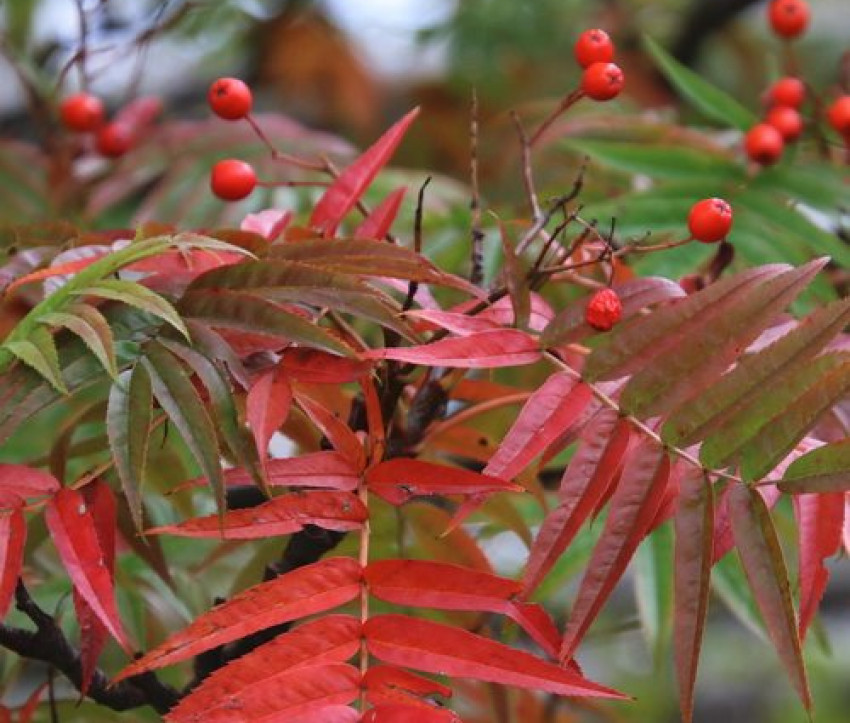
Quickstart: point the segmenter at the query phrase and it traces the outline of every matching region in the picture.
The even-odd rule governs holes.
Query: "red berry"
[[[733,221],[732,209],[728,202],[719,198],[707,198],[694,204],[689,213],[688,224],[691,235],[695,240],[704,243],[713,243],[723,240],[729,234]]]
[[[779,131],[771,125],[763,122],[752,127],[747,133],[744,140],[745,150],[750,159],[761,165],[771,165],[777,162],[781,156],[784,146],[783,138]]]
[[[846,138],[850,138],[850,95],[844,95],[837,98],[828,109],[828,120],[833,129]]]
[[[242,199],[251,194],[257,183],[255,171],[251,165],[241,160],[229,159],[217,162],[213,167],[211,177],[211,188],[214,194],[223,200],[234,201]]]
[[[252,108],[253,98],[250,88],[242,81],[237,78],[218,78],[211,86],[208,93],[208,102],[213,112],[221,118],[228,120],[240,120],[249,114]]]
[[[125,154],[131,149],[134,138],[133,129],[128,124],[120,122],[112,122],[100,129],[97,134],[95,143],[97,151],[103,156],[111,158],[117,158]]]
[[[768,18],[773,31],[778,35],[785,38],[794,38],[802,34],[808,25],[810,18],[810,10],[808,4],[805,0],[771,0],[768,10]]]
[[[590,326],[599,331],[607,331],[620,321],[622,314],[622,305],[619,297],[615,291],[609,288],[605,288],[598,291],[591,297],[586,307],[585,316],[586,321]]]
[[[765,122],[778,130],[785,142],[792,142],[798,139],[803,130],[803,121],[801,115],[796,109],[786,106],[777,106],[769,110],[765,118]]]
[[[582,32],[574,46],[574,56],[581,67],[586,68],[594,63],[601,62],[606,63],[611,61],[614,56],[614,46],[609,36],[603,29],[592,29]]]
[[[767,96],[768,103],[773,106],[785,106],[793,108],[799,108],[805,100],[805,85],[800,79],[793,77],[784,77],[777,81],[768,89]]]
[[[596,101],[607,101],[613,99],[622,91],[625,82],[622,70],[615,63],[601,62],[596,62],[586,68],[582,76],[581,88],[585,95]]]
[[[79,132],[91,132],[96,130],[103,124],[105,113],[102,101],[96,96],[86,93],[78,93],[63,100],[60,106],[60,113],[61,119],[66,128]]]

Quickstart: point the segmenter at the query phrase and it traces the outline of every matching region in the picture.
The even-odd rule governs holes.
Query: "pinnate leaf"
[[[467,631],[442,624],[395,614],[374,616],[364,624],[364,634],[369,652],[386,663],[428,672],[473,679],[538,690],[566,696],[587,697],[622,698],[621,694],[589,681],[574,671]]]
[[[253,434],[258,454],[263,459],[267,458],[269,441],[273,435],[288,417],[292,401],[292,391],[286,375],[280,367],[275,367],[260,374],[253,382],[248,392],[246,402],[246,418]]]
[[[79,337],[96,357],[110,376],[114,378],[117,376],[117,366],[115,357],[113,336],[107,321],[96,308],[83,304],[70,306],[67,312],[57,312],[45,314],[42,318],[42,323],[56,327],[64,327]]]
[[[850,492],[850,440],[843,440],[822,446],[800,457],[789,466],[778,486],[784,492],[795,494],[810,493]]]
[[[335,608],[355,598],[360,592],[361,568],[355,560],[348,558],[328,558],[304,566],[246,590],[197,618],[185,629],[173,635],[159,646],[121,671],[115,681],[182,661],[203,652],[239,639],[263,629]]]
[[[23,511],[23,501],[14,499],[10,494],[8,499],[0,497],[0,623],[4,619],[14,597],[15,589],[22,570],[27,530],[26,522]]]

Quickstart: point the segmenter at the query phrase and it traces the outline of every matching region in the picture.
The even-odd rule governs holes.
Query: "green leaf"
[[[107,372],[113,379],[117,377],[117,365],[115,357],[113,335],[108,323],[101,313],[94,307],[83,304],[78,304],[69,307],[68,312],[57,312],[45,314],[42,318],[42,323],[56,327],[64,327],[79,337],[97,358]]]
[[[314,322],[291,313],[279,305],[249,293],[223,290],[200,290],[184,294],[179,305],[180,311],[186,316],[214,327],[231,329],[280,337],[305,346],[344,356],[354,356],[351,349]]]
[[[146,347],[142,362],[150,376],[153,392],[160,405],[178,430],[198,463],[202,473],[210,482],[213,489],[220,514],[224,513],[226,508],[224,484],[215,429],[211,419],[188,375],[173,354],[158,342],[151,342]]]
[[[413,332],[398,316],[401,308],[391,298],[352,276],[297,262],[264,260],[248,262],[212,270],[201,275],[190,284],[187,293],[206,290],[244,291],[272,301],[307,304],[347,312],[378,323],[412,340],[416,338]]]
[[[778,191],[796,201],[804,203],[827,213],[834,213],[843,205],[847,204],[847,195],[846,172],[838,166],[831,166],[825,163],[809,164],[795,162],[791,164],[785,164],[761,170],[751,182],[751,188],[769,191]]]
[[[761,613],[770,637],[794,687],[807,710],[811,709],[811,700],[787,571],[779,541],[768,510],[761,496],[755,491],[744,485],[737,484],[730,490],[729,503],[730,519],[737,549],[752,592]]]
[[[701,313],[683,320],[675,329],[668,330],[669,337],[665,342],[675,344],[676,351],[659,356],[632,377],[621,396],[621,407],[631,414],[645,418],[659,415],[712,386],[721,375],[777,316],[781,313],[821,269],[826,261],[815,261],[748,288],[744,296],[730,295]],[[653,325],[650,315],[647,326]]]
[[[662,435],[667,443],[678,446],[687,446],[699,440],[725,422],[728,417],[749,404],[790,370],[803,367],[850,322],[850,300],[843,300],[818,310],[805,319],[800,324],[769,346],[756,353],[744,356],[733,370],[719,379],[708,391],[680,406],[668,419],[662,429]]]
[[[165,321],[187,338],[189,334],[180,316],[171,304],[163,297],[138,283],[123,280],[105,279],[76,293],[82,296],[93,296],[120,302],[145,311]]]
[[[142,364],[136,364],[133,368],[122,373],[110,390],[106,415],[106,423],[109,445],[136,530],[141,532],[143,528],[142,503],[141,492],[144,481],[153,414],[153,397],[150,377]]]
[[[778,486],[784,492],[793,494],[812,493],[850,492],[850,440],[846,439],[841,441],[824,445],[796,459],[788,468]]]
[[[729,95],[703,79],[697,74],[680,63],[650,37],[644,36],[644,46],[662,72],[683,97],[708,117],[723,124],[745,131],[757,122],[754,115]]]
[[[722,183],[742,180],[745,176],[743,168],[720,152],[686,146],[676,146],[669,143],[657,144],[576,139],[567,142],[568,147],[587,155],[609,167],[631,174],[641,174],[657,179],[676,181],[699,181],[704,188],[706,183]],[[693,198],[703,198],[704,191]]]
[[[829,409],[850,387],[850,353],[829,353],[821,356],[806,364],[796,366],[780,377],[772,380],[768,393],[759,396],[724,421],[722,427],[707,438],[700,450],[700,459],[709,467],[718,468],[737,458],[742,458],[742,473],[746,479],[758,479],[776,466],[825,411]]]
[[[755,286],[767,279],[778,276],[788,268],[779,264],[747,270],[733,276],[724,278],[697,293],[658,309],[648,315],[637,317],[618,326],[604,337],[588,359],[583,374],[588,381],[595,381],[616,378],[648,367],[650,361],[665,354],[680,352],[682,329],[704,325],[747,296]]]
[[[270,496],[267,483],[254,444],[248,431],[240,421],[231,387],[217,366],[204,355],[182,343],[162,339],[161,343],[190,367],[197,375],[209,393],[215,414],[214,418],[218,425],[223,439],[240,467],[248,470],[254,482]]]
[[[33,369],[53,385],[56,390],[63,394],[68,393],[60,368],[58,354],[52,334],[45,327],[37,327],[30,332],[27,338],[7,342],[3,345],[9,352]]]

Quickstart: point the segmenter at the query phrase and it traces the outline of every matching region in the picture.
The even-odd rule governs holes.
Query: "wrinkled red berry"
[[[126,123],[116,122],[112,122],[100,129],[97,134],[95,142],[96,150],[102,155],[109,158],[117,158],[127,153],[131,148],[133,144],[134,136],[132,127]]]
[[[746,154],[751,160],[761,165],[771,165],[777,162],[781,156],[784,148],[784,144],[782,136],[776,128],[766,123],[761,123],[752,127],[747,133],[744,140]]]
[[[796,109],[786,106],[776,106],[768,111],[765,117],[765,122],[775,128],[780,134],[785,142],[792,142],[798,139],[803,130],[803,121],[801,115]]]
[[[622,91],[625,82],[622,70],[614,63],[598,62],[592,64],[585,69],[582,77],[581,88],[585,95],[596,101],[607,101],[613,99]]]
[[[784,77],[774,83],[767,91],[767,101],[772,106],[785,106],[793,108],[799,108],[805,100],[805,85],[800,79],[793,77]]]
[[[778,35],[785,38],[795,38],[802,34],[807,28],[810,18],[810,10],[808,4],[805,0],[771,0],[768,10],[768,20],[774,32]]]
[[[733,221],[732,207],[725,200],[718,198],[706,198],[694,204],[689,213],[688,224],[691,235],[695,240],[704,243],[713,243],[721,241],[729,234]]]
[[[828,110],[828,120],[833,129],[841,135],[850,139],[850,95],[844,95],[837,98],[831,105]]]
[[[585,313],[586,322],[597,331],[607,331],[620,321],[622,314],[622,306],[620,298],[615,291],[609,288],[605,288],[595,292],[588,302]]]
[[[574,56],[581,67],[586,68],[594,63],[600,62],[607,63],[614,59],[614,46],[609,36],[603,29],[591,29],[583,32],[579,37],[574,47]]]
[[[233,159],[218,161],[213,167],[211,175],[211,189],[215,195],[224,200],[233,201],[242,199],[250,195],[256,186],[257,180],[255,172],[252,166],[244,161]]]
[[[87,93],[78,93],[64,99],[60,105],[60,117],[65,127],[76,132],[92,132],[98,129],[103,123],[105,115],[103,103],[98,97]]]
[[[253,98],[251,89],[240,79],[226,77],[217,79],[211,86],[208,93],[208,101],[211,109],[219,117],[228,120],[240,120],[249,114],[252,108]]]

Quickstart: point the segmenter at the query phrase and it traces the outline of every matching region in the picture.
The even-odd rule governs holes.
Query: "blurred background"
[[[469,129],[472,88],[479,98],[481,183],[484,202],[506,218],[527,219],[515,135],[507,111],[515,109],[530,128],[579,82],[571,47],[580,31],[589,27],[605,27],[618,43],[618,63],[627,70],[627,93],[613,105],[580,107],[552,133],[553,138],[614,136],[635,139],[638,128],[663,147],[672,120],[693,125],[693,147],[715,147],[731,157],[740,137],[684,106],[643,50],[642,36],[650,35],[686,65],[758,113],[763,89],[793,63],[812,86],[833,93],[850,67],[850,3],[846,0],[811,0],[813,20],[808,34],[790,50],[768,34],[764,0],[77,0],[1,0],[0,5],[0,224],[54,221],[96,229],[130,227],[145,219],[190,226],[235,225],[246,213],[271,205],[306,209],[315,197],[310,190],[281,188],[226,207],[208,193],[206,179],[211,162],[224,154],[255,158],[265,174],[274,170],[250,130],[209,118],[205,95],[210,81],[223,74],[241,77],[252,86],[264,128],[281,149],[307,156],[321,151],[344,162],[411,106],[422,105],[421,117],[374,194],[405,183],[414,189],[430,173],[437,179],[428,193],[427,252],[448,266],[463,264],[466,252],[457,249],[468,228]],[[634,695],[635,703],[587,709],[565,705],[556,721],[672,722],[679,720],[669,644],[670,600],[653,585],[669,578],[669,529],[663,528],[646,547],[579,655],[588,676]],[[788,723],[805,720],[744,589],[741,570],[731,558],[720,564],[698,683],[695,721],[702,723]],[[154,95],[163,102],[162,121],[128,157],[112,165],[83,148],[56,147],[55,101],[80,87],[83,77],[68,63],[80,52],[81,17],[86,17],[86,82],[115,112],[133,98]],[[846,559],[837,559],[822,618],[806,646],[819,722],[850,722],[850,581]],[[818,173],[826,195],[811,195],[809,226],[783,230],[783,252],[740,237],[746,261],[757,262],[804,255],[812,234],[827,233],[846,241],[846,215],[850,206],[847,172],[825,169]],[[581,162],[574,149],[552,142],[536,158],[541,195],[548,198],[572,184]],[[588,172],[587,201],[600,207],[648,187],[643,174],[620,175],[604,167]],[[589,530],[560,567],[543,593],[566,605],[595,531]],[[487,547],[501,572],[516,573],[525,551],[515,534],[503,533],[488,538]],[[671,196],[671,222],[657,205],[624,227],[681,231],[683,215]],[[122,714],[85,707],[80,714],[69,708],[63,720],[152,720],[142,712]],[[682,261],[651,260],[648,271],[678,275],[692,270],[706,255]],[[468,692],[469,720],[498,721],[496,712]],[[233,556],[219,563],[232,574],[246,559]],[[826,299],[841,289],[842,268],[836,268],[836,286],[822,291]],[[413,211],[409,198],[398,227],[407,229]],[[17,688],[3,693],[11,706],[23,692]],[[206,590],[187,605],[204,609]],[[791,524],[790,512],[779,509],[778,524]],[[539,510],[527,510],[528,524],[539,523]]]

